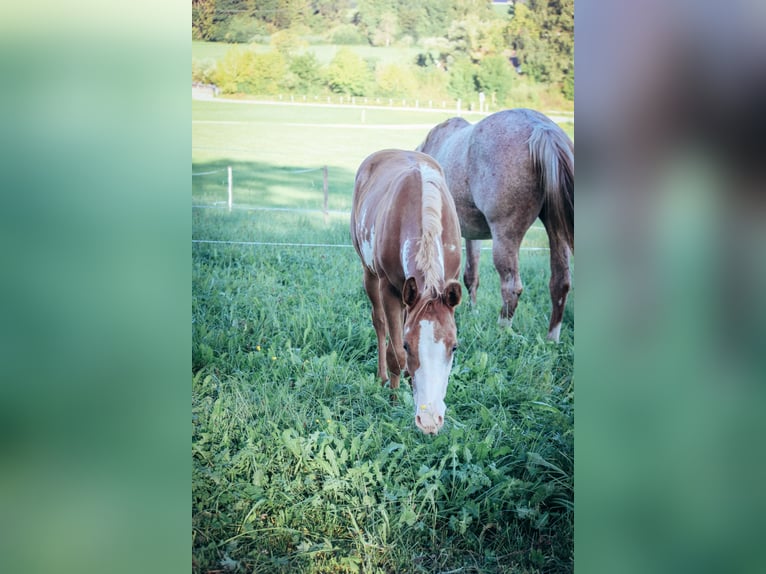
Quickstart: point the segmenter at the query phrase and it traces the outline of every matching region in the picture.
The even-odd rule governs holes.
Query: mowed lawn
[[[414,427],[411,391],[403,383],[395,403],[375,379],[376,351],[369,306],[361,281],[361,265],[349,242],[348,213],[356,168],[369,153],[387,147],[414,149],[431,127],[452,114],[329,107],[229,103],[193,101],[192,173],[216,172],[192,177],[192,236],[192,267],[192,500],[193,572],[569,572],[573,571],[574,292],[567,306],[560,345],[544,341],[550,310],[547,251],[522,250],[521,263],[525,287],[511,331],[498,329],[499,286],[489,250],[482,253],[480,294],[475,309],[464,300],[456,312],[460,345],[448,387],[446,426],[438,436],[424,436]],[[533,228],[525,240],[525,248],[547,247],[545,232]],[[227,211],[227,166],[233,166],[234,210]],[[323,214],[323,166],[327,166],[330,214]]]

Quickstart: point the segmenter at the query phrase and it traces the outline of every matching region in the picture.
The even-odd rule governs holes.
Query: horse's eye
[[[456,351],[458,348],[458,344],[454,344],[456,345],[453,345],[452,349],[452,353],[456,352]]]
[[[404,342],[403,345],[404,350],[408,353],[409,353],[409,344],[406,342]]]

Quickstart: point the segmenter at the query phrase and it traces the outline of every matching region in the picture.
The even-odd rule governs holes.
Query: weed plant
[[[544,340],[548,316],[547,252],[521,252],[525,290],[510,333],[496,327],[500,290],[489,252],[482,253],[482,282],[475,310],[466,301],[456,310],[460,345],[448,388],[446,425],[438,436],[423,436],[414,426],[411,392],[405,382],[394,404],[376,380],[376,346],[359,264],[354,249],[193,244],[192,348],[193,554],[196,571],[287,572],[430,572],[460,569],[470,572],[561,572],[572,571],[573,511],[573,315],[569,304],[559,346]],[[194,234],[223,238],[290,240],[298,242],[348,243],[347,222],[302,215],[290,225],[275,215],[206,210],[195,213]]]

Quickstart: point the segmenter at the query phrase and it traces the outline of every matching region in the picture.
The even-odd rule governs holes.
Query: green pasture
[[[201,101],[192,101],[192,173],[217,172],[192,178],[192,202],[206,204],[228,200],[226,167],[233,167],[233,203],[247,206],[317,208],[323,207],[324,186],[322,168],[327,167],[328,209],[349,210],[356,168],[366,156],[375,151],[386,148],[414,149],[424,139],[431,127],[455,114],[451,111],[411,111],[399,109],[385,109],[245,101],[241,102]],[[474,123],[484,116],[468,113],[463,116]],[[567,131],[571,124],[563,124]]]
[[[193,571],[270,572],[569,572],[573,571],[574,293],[568,303],[559,345],[544,340],[550,311],[547,251],[522,250],[521,263],[525,288],[510,332],[495,325],[500,304],[498,279],[488,250],[482,253],[479,298],[474,309],[465,301],[457,308],[459,347],[449,384],[445,427],[438,436],[424,436],[414,427],[411,393],[404,382],[394,403],[376,379],[376,346],[358,258],[349,244],[348,215],[355,168],[372,151],[386,147],[414,148],[441,116],[437,113],[368,110],[362,123],[359,109],[193,102],[192,174],[234,167],[234,209],[228,213],[226,171],[192,178],[192,206],[192,230],[192,264],[192,517]],[[328,167],[330,214],[321,213],[323,165]],[[535,228],[526,235],[525,247],[546,247],[546,234]]]

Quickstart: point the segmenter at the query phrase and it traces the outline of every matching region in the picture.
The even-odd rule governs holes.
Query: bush
[[[234,48],[228,51],[217,67],[214,79],[223,93],[277,94],[282,86],[282,81],[287,71],[287,65],[283,56],[278,52],[274,51],[263,54],[257,54],[252,50],[245,50]]]
[[[233,48],[228,50],[224,56],[218,63],[214,77],[215,82],[223,93],[236,93],[244,90],[243,88],[248,81],[250,70],[252,63],[253,52],[239,48]]]
[[[565,76],[562,88],[562,93],[568,101],[574,101],[574,77],[571,71]]]
[[[276,32],[271,36],[270,43],[273,49],[277,50],[284,55],[290,54],[308,46],[308,42],[303,38],[306,30],[305,26],[300,28],[290,28]]]
[[[250,93],[265,94],[276,94],[280,92],[282,80],[288,71],[286,59],[278,52],[272,51],[264,54],[255,54],[253,62],[254,67],[252,77],[252,81]]]
[[[418,93],[419,86],[418,81],[411,67],[395,64],[385,64],[378,67],[376,74],[376,79],[379,95],[389,97],[408,97]]]
[[[498,102],[504,102],[509,94],[516,74],[509,62],[504,56],[500,55],[486,56],[479,65],[476,77],[476,82],[479,88],[488,97],[494,94]]]
[[[364,95],[367,91],[371,82],[371,73],[364,60],[349,48],[344,47],[339,49],[327,69],[327,84],[333,92],[354,96]]]
[[[289,68],[294,77],[294,88],[299,91],[306,92],[320,85],[321,81],[321,76],[320,65],[314,53],[310,52],[292,58],[289,64]]]
[[[192,61],[192,82],[197,82],[205,84],[209,84],[214,83],[214,79],[216,71],[216,65],[215,60],[211,59],[198,60],[194,59]]]
[[[447,89],[449,93],[453,98],[458,99],[469,100],[476,96],[476,67],[466,56],[448,63],[449,79]]]
[[[437,101],[451,99],[447,88],[450,75],[442,69],[432,66],[427,68],[417,68],[416,73],[419,89],[418,93],[422,99]]]
[[[331,40],[333,44],[344,45],[354,45],[367,44],[368,42],[366,36],[360,33],[357,27],[351,24],[344,24],[334,29],[331,33]]]
[[[232,17],[226,23],[216,26],[215,40],[237,43],[249,43],[255,41],[255,39],[269,34],[269,30],[266,24],[247,15],[238,14]]]

